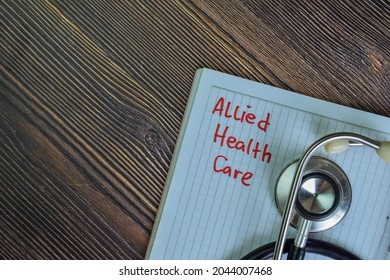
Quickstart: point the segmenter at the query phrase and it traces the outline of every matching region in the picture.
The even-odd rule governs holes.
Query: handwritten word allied
[[[267,117],[263,120],[258,120],[255,114],[244,111],[240,112],[240,105],[235,106],[233,112],[231,112],[232,102],[228,101],[225,108],[225,101],[223,97],[218,99],[211,114],[218,113],[219,116],[227,118],[227,119],[232,118],[237,121],[241,123],[245,122],[251,125],[256,124],[259,129],[266,132],[268,127],[270,123],[270,113],[267,113]],[[253,106],[247,105],[246,108],[250,109]]]
[[[263,162],[270,163],[272,156],[271,152],[269,150],[269,145],[265,143],[262,144],[258,141],[252,138],[246,139],[239,139],[229,131],[230,127],[226,125],[224,127],[218,122],[213,137],[213,142],[218,143],[220,147],[226,146],[227,148],[237,150],[262,161]],[[270,125],[271,114],[268,112],[265,118],[259,118],[253,113],[248,111],[253,107],[247,104],[244,110],[240,105],[233,106],[231,101],[226,102],[225,98],[221,97],[217,101],[212,110],[212,115],[215,114],[227,119],[231,119],[243,125],[255,125],[260,130],[265,133]],[[213,162],[213,171],[217,173],[221,173],[238,180],[245,186],[250,186],[250,181],[253,177],[253,172],[247,171],[243,171],[233,167],[232,164],[226,156],[222,155],[218,155]]]

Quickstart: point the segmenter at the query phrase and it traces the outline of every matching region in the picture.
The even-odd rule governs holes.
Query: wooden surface
[[[165,181],[195,70],[201,67],[207,67],[315,97],[390,117],[390,1],[267,1],[90,1],[6,1],[0,1],[0,259],[140,259],[144,256]]]

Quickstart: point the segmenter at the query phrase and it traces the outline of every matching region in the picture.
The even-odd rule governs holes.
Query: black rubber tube
[[[305,258],[306,252],[306,248],[301,248],[294,245],[289,247],[291,248],[290,249],[288,253],[287,260],[303,260]]]
[[[328,242],[309,238],[307,241],[305,249],[307,253],[311,253],[321,255],[332,259],[339,260],[359,260],[360,258],[345,249],[341,247]],[[276,242],[272,242],[262,246],[252,251],[246,255],[241,259],[245,260],[261,260],[272,259]],[[294,239],[287,239],[285,245],[283,252],[284,254],[288,252],[294,243]]]

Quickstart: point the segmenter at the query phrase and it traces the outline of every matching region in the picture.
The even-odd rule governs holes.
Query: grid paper
[[[161,216],[150,251],[150,259],[239,259],[255,248],[276,239],[281,223],[281,217],[277,210],[274,198],[275,185],[281,171],[290,163],[300,157],[308,146],[320,137],[330,133],[345,131],[359,133],[380,140],[390,140],[390,132],[373,129],[318,113],[314,110],[298,108],[294,105],[275,102],[266,94],[264,98],[262,93],[268,91],[268,87],[255,86],[256,92],[242,90],[238,91],[212,82],[209,86],[198,89],[197,95],[203,95],[202,101],[195,100],[188,121],[177,162]],[[318,154],[336,162],[348,176],[352,186],[353,199],[350,209],[344,220],[335,227],[322,233],[313,234],[313,237],[339,245],[365,259],[389,259],[390,231],[389,221],[390,211],[390,165],[380,160],[372,149],[357,147],[336,155]],[[265,120],[268,113],[270,114],[269,124],[265,133],[255,125],[222,116],[218,112],[212,113],[223,96],[225,109],[227,102],[231,102],[230,114],[239,105],[238,113],[245,111],[256,116],[256,121]],[[254,159],[253,152],[248,154],[240,150],[228,147],[226,138],[231,135],[247,145],[250,139],[258,143],[263,152],[266,143],[272,156],[269,163],[261,160],[261,151]],[[249,186],[244,186],[240,179],[212,170],[216,161],[219,169],[228,165],[243,172],[247,171],[253,173]],[[222,147],[220,138],[214,143],[215,134],[220,135],[227,126],[228,128]],[[323,104],[330,110],[335,110],[334,105],[329,103]],[[247,81],[239,79],[243,89]],[[295,229],[291,229],[289,235],[294,237]],[[368,118],[377,118],[372,114],[363,117]],[[309,107],[312,100],[306,100]],[[220,128],[216,133],[218,124]]]

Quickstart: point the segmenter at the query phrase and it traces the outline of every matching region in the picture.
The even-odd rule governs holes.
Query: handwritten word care
[[[262,144],[254,139],[239,139],[235,136],[231,134],[230,126],[223,126],[218,122],[213,138],[213,142],[218,144],[222,147],[226,146],[227,148],[243,152],[247,155],[266,163],[270,162],[272,155],[268,150],[270,145],[266,144]],[[225,98],[221,97],[217,101],[212,111],[212,115],[216,114],[224,118],[233,120],[244,125],[256,126],[260,130],[265,133],[267,130],[270,123],[271,114],[269,112],[264,119],[260,119],[253,113],[248,111],[253,107],[247,104],[244,110],[239,105],[233,106],[231,101],[226,102]],[[249,171],[243,171],[232,167],[232,163],[225,155],[219,155],[215,157],[213,164],[213,170],[218,173],[221,173],[238,180],[245,186],[251,186],[249,181],[253,178],[253,173]]]

